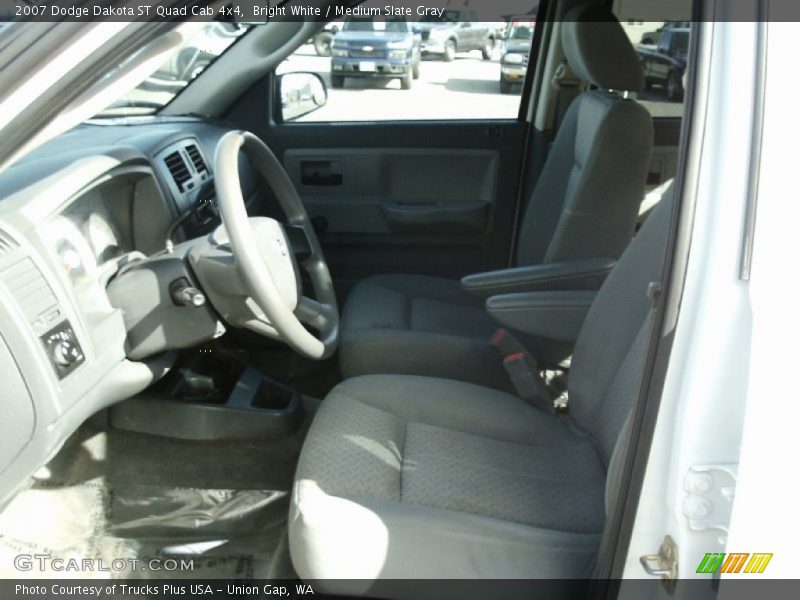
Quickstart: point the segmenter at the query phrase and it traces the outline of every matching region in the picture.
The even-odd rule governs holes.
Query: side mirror
[[[319,74],[307,72],[293,72],[279,75],[277,79],[277,94],[280,99],[280,116],[282,122],[288,122],[308,114],[326,105],[328,96],[326,84]]]

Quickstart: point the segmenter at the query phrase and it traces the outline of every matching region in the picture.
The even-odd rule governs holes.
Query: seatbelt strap
[[[517,339],[504,328],[499,328],[490,340],[490,344],[503,358],[503,365],[519,397],[535,407],[551,414],[555,414],[554,402],[544,381],[539,373],[538,364]]]

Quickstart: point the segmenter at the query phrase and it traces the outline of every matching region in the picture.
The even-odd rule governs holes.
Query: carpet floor
[[[101,559],[104,566],[118,566],[102,573],[88,571],[62,572],[36,568],[25,575],[42,577],[169,578],[281,579],[296,578],[288,554],[287,525],[289,495],[299,453],[314,407],[297,433],[274,440],[185,441],[109,428],[100,416],[83,425],[60,451],[0,513],[0,564],[13,568],[13,556],[20,554],[45,554],[66,560]],[[148,568],[152,559],[161,560],[162,569],[167,566],[166,559],[190,561],[191,569],[166,572]],[[0,577],[18,576],[20,572],[0,572]]]

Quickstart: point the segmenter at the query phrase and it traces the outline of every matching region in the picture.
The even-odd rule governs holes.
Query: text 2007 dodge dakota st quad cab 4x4
[[[48,15],[40,3],[0,4],[0,210],[0,597],[311,596],[386,598],[614,598],[796,595],[795,486],[776,458],[795,453],[798,400],[788,383],[800,321],[790,283],[800,203],[792,201],[799,129],[792,77],[800,11],[795,3],[624,0],[377,2],[289,0],[260,18],[264,4],[161,1],[159,15],[112,20]],[[420,60],[423,24],[435,7],[504,38],[501,49]],[[682,61],[681,94],[675,94],[640,41],[666,42],[679,34],[681,45],[656,51]],[[312,42],[335,19],[341,24],[325,57]],[[518,66],[515,95],[497,85]]]

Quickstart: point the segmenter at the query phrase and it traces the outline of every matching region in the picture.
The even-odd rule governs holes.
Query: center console
[[[256,369],[214,350],[204,349],[186,354],[165,378],[141,394],[109,409],[109,421],[112,426],[121,429],[187,440],[209,440],[259,438],[275,438],[290,434],[299,428],[303,420],[302,398],[296,391],[265,377]]]

